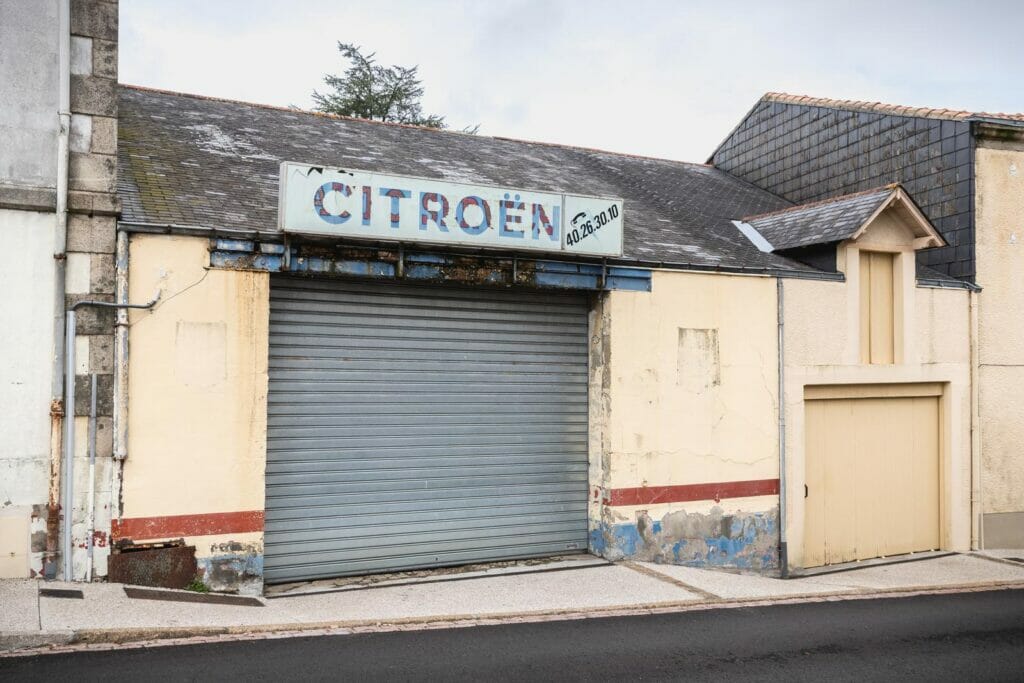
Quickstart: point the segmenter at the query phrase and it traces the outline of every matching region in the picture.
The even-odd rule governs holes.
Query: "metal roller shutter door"
[[[587,548],[588,438],[588,308],[585,296],[274,277],[271,286],[265,552],[264,579],[269,583],[564,553]]]

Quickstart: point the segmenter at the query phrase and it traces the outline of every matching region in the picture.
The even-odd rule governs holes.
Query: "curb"
[[[383,620],[361,620],[271,624],[251,626],[152,627],[31,632],[0,632],[0,658],[65,653],[81,651],[168,646],[292,637],[429,630],[513,624],[676,613],[720,609],[749,608],[779,605],[895,598],[1004,590],[1024,589],[1024,581],[1008,582],[985,582],[959,585],[904,587],[885,589],[868,589],[776,597],[686,600],[578,610],[549,610],[481,615],[468,614]]]
[[[0,631],[0,655],[23,649],[38,648],[67,645],[77,642],[76,632],[69,630],[58,630],[56,631],[36,631],[22,632]]]

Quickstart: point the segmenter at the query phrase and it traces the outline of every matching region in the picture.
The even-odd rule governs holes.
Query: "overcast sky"
[[[765,91],[983,111],[1024,112],[1024,3],[1019,0],[925,0],[782,2],[690,1],[408,0],[353,2],[246,0],[122,0],[120,4],[120,81],[125,83],[277,105],[311,106],[310,92],[322,86],[323,75],[345,70],[335,43],[352,42],[377,53],[380,62],[421,66],[426,112],[445,115],[452,127],[481,123],[481,134],[571,144],[701,163]]]

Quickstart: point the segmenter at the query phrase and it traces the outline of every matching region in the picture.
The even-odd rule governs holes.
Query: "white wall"
[[[54,345],[53,301],[54,251],[53,246],[54,214],[0,209],[0,292],[0,434],[4,434],[0,446],[0,577],[28,576],[30,566],[38,572],[41,567],[41,552],[30,553],[30,532],[45,530],[45,519],[33,517],[33,505],[45,506],[48,498],[51,382]]]
[[[55,152],[58,127],[58,2],[54,0],[1,0],[0,5],[0,80],[4,100],[0,107],[0,137],[3,141],[3,151],[0,155],[0,185],[54,188],[57,156]]]

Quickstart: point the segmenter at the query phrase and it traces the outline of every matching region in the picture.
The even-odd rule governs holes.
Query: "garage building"
[[[258,591],[266,583],[585,552],[608,557],[791,573],[826,564],[935,549],[965,549],[970,545],[972,292],[960,281],[915,267],[915,253],[945,242],[899,185],[800,207],[709,166],[341,118],[123,86],[120,92],[120,233],[128,252],[123,300],[161,299],[156,308],[129,315],[128,453],[119,480],[121,506],[110,525],[115,541],[144,543],[182,537],[194,548],[206,581],[216,588]],[[555,210],[591,197],[621,205],[622,251],[573,251],[555,239],[577,213]],[[426,239],[355,234],[370,197],[380,207],[412,211]],[[323,191],[299,193],[318,206],[313,229],[290,230],[282,163],[292,162]],[[476,202],[428,189],[439,184],[490,191],[544,210],[523,209],[519,225],[484,218]],[[428,188],[414,199],[366,191],[345,176],[393,178]],[[477,229],[509,230],[506,243],[444,242]]]

